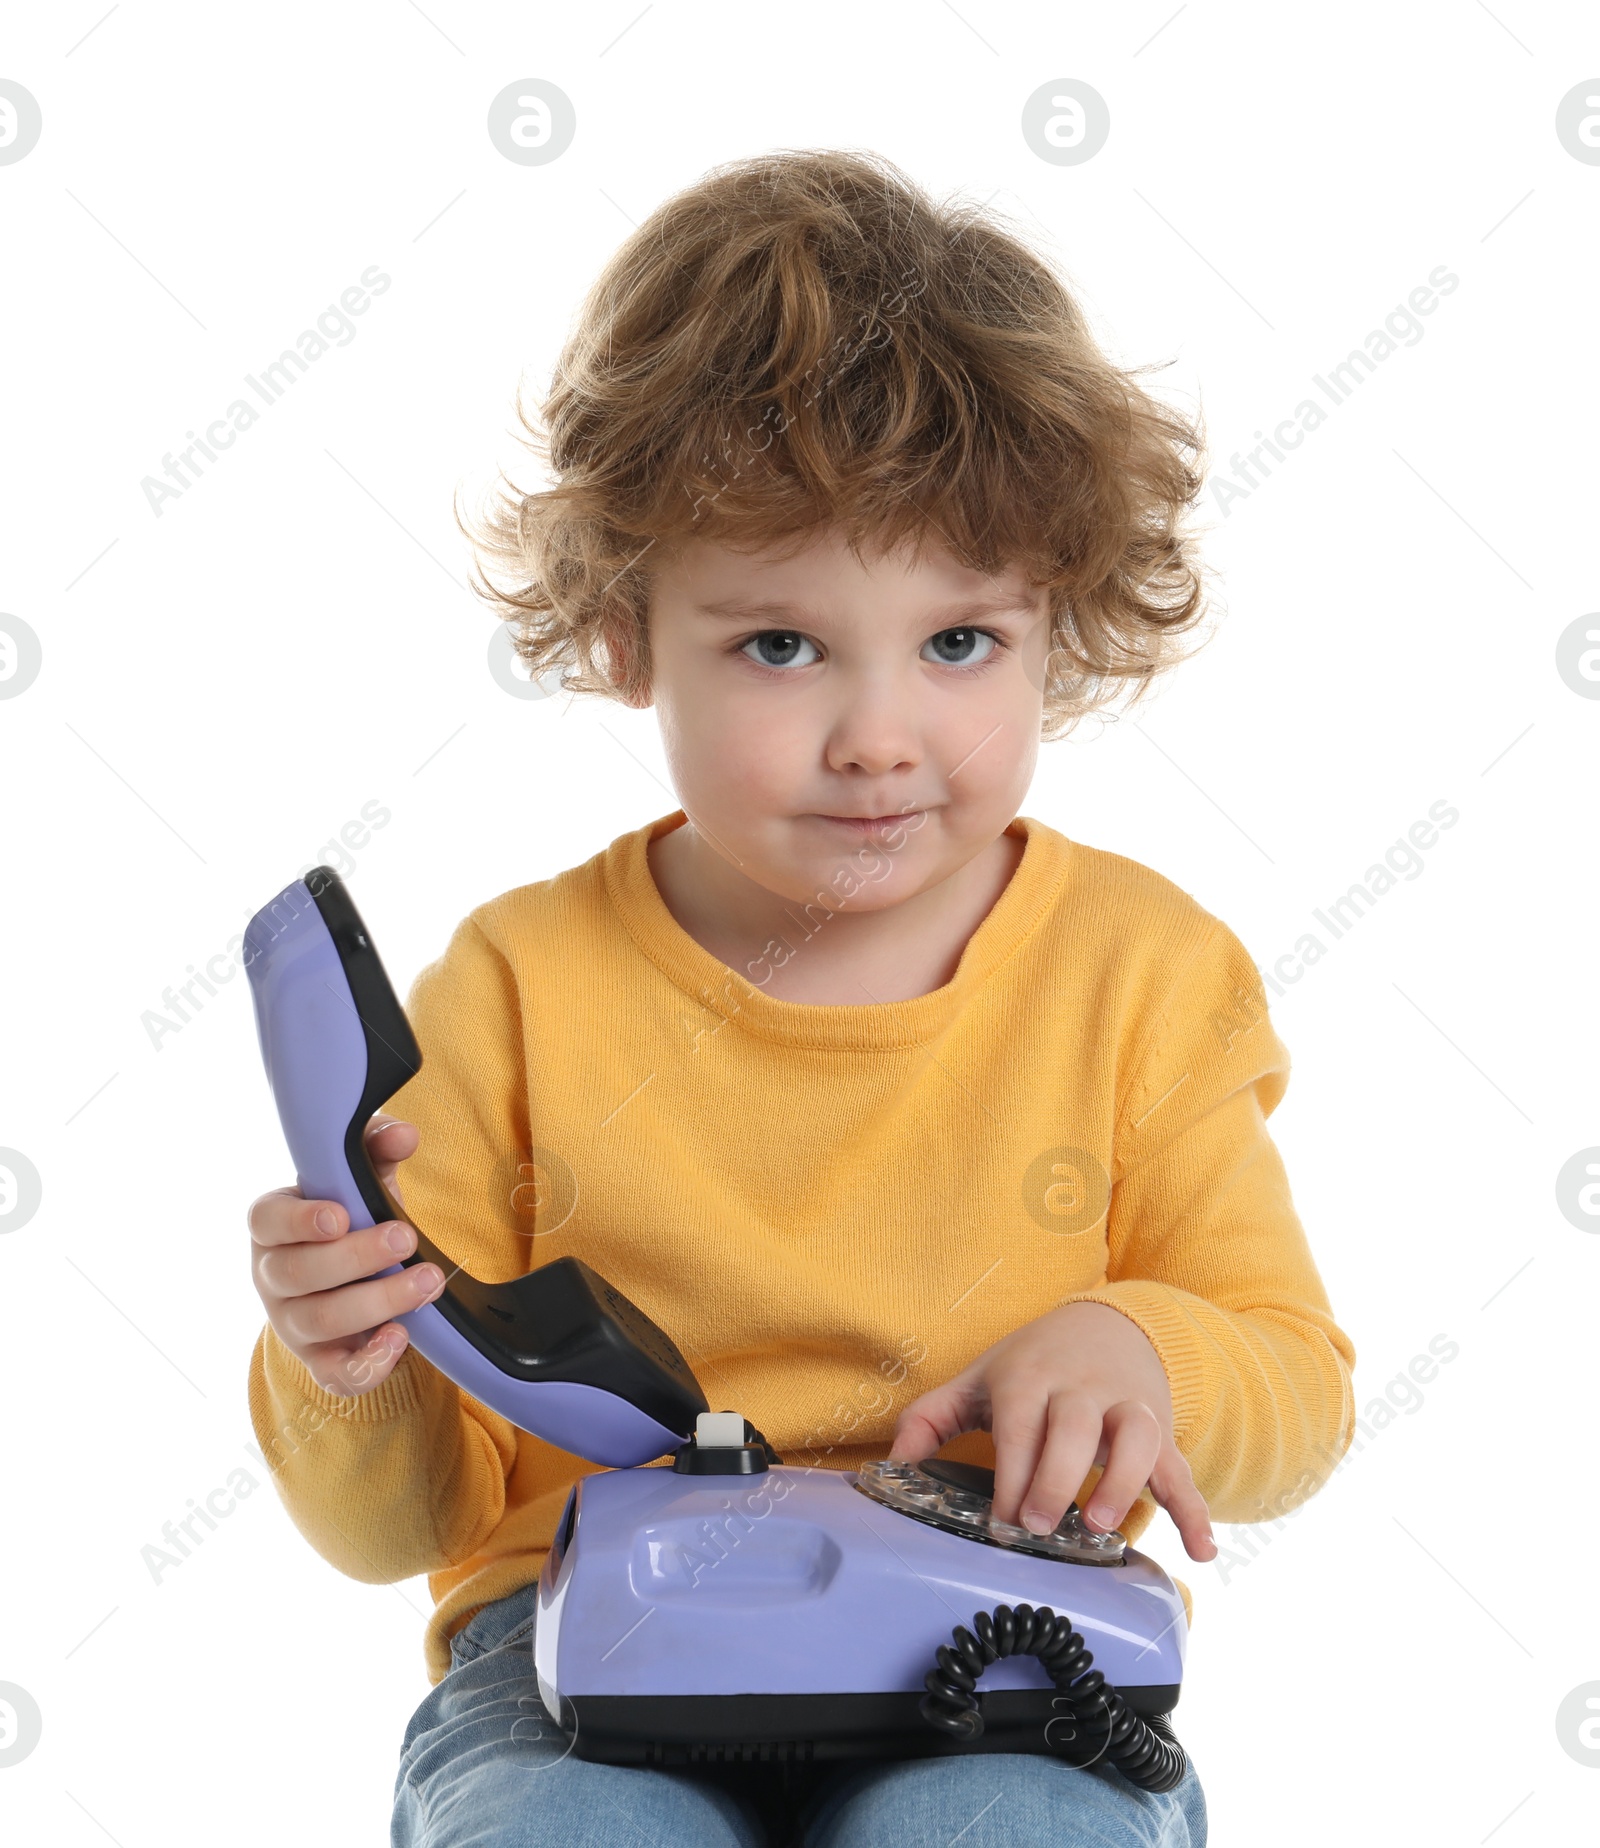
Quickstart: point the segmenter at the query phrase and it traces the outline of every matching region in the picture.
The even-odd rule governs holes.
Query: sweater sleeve
[[[365,1395],[345,1396],[323,1390],[268,1324],[252,1352],[247,1386],[252,1424],[286,1510],[311,1545],[342,1573],[368,1583],[387,1583],[442,1570],[473,1556],[501,1520],[519,1439],[514,1425],[461,1390],[409,1345],[383,1383]],[[467,1271],[489,1281],[504,1281],[526,1270],[526,1230],[516,1224],[517,1149],[528,1147],[519,1004],[510,968],[472,917],[458,927],[443,957],[420,972],[406,1007],[423,1056],[423,1067],[383,1109],[419,1126],[419,1148],[397,1171],[406,1215]]]
[[[1131,1081],[1120,1104],[1108,1225],[1107,1281],[1070,1299],[1104,1302],[1133,1319],[1155,1347],[1171,1385],[1175,1440],[1215,1518],[1232,1524],[1274,1518],[1306,1500],[1330,1475],[1354,1433],[1353,1344],[1334,1320],[1266,1120],[1286,1091],[1290,1059],[1270,1020],[1260,976],[1242,943],[1220,920],[1213,919],[1177,970],[1135,1056]]]

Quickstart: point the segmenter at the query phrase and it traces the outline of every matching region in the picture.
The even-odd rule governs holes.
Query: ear
[[[617,626],[609,631],[605,638],[606,676],[617,690],[616,695],[620,702],[635,710],[648,709],[654,702],[647,674],[632,693],[623,690],[634,677],[635,637],[631,630]]]

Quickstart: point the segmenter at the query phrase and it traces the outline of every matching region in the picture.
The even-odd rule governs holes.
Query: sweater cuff
[[[1172,1400],[1174,1444],[1182,1451],[1186,1435],[1212,1410],[1204,1390],[1204,1369],[1198,1336],[1202,1333],[1177,1292],[1162,1284],[1137,1279],[1105,1284],[1094,1290],[1070,1295],[1063,1302],[1098,1302],[1118,1310],[1136,1324],[1155,1349],[1168,1380]]]
[[[269,1322],[262,1330],[261,1351],[264,1374],[281,1404],[308,1406],[351,1423],[376,1423],[408,1413],[418,1408],[424,1395],[418,1376],[425,1363],[409,1344],[382,1383],[365,1394],[344,1395],[321,1388],[299,1357],[285,1345]]]

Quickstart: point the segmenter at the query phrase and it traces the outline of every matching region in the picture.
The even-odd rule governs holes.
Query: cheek
[[[661,714],[663,741],[675,782],[692,803],[697,792],[706,811],[763,810],[774,796],[785,796],[794,786],[804,760],[806,738],[797,714],[786,713],[773,702],[751,697],[737,686],[713,694],[704,687],[672,702]]]
[[[1043,707],[1042,694],[1015,667],[1008,674],[993,676],[981,691],[973,689],[928,731],[930,739],[937,740],[938,758],[949,793],[959,805],[967,806],[1018,799],[1031,779],[1037,760]]]

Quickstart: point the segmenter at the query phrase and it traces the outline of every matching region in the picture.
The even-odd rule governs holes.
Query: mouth
[[[923,812],[918,809],[877,816],[853,816],[819,815],[814,818],[826,823],[865,834],[871,833],[898,825],[903,826],[914,823]]]

